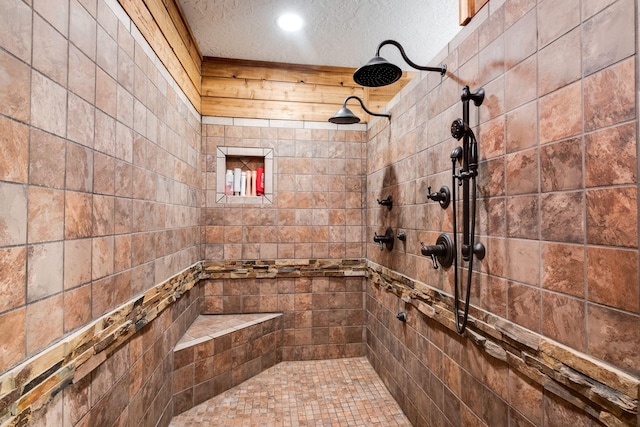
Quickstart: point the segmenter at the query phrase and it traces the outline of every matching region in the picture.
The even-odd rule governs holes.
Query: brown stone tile
[[[96,56],[96,22],[92,16],[87,12],[77,0],[70,0],[69,36],[69,40],[84,52],[90,59],[94,60]]]
[[[505,151],[505,145],[506,141],[505,134],[505,115],[500,115],[494,119],[487,121],[480,126],[480,131],[478,137],[482,142],[482,148],[479,155],[480,160],[493,159],[504,155]]]
[[[2,330],[7,332],[7,336],[0,352],[0,368],[4,371],[24,359],[26,347],[26,308],[21,308],[0,315],[0,325]]]
[[[511,390],[509,382],[509,365],[501,360],[491,358],[487,358],[484,364],[483,380],[484,384],[501,398],[508,401]]]
[[[522,17],[509,28],[505,32],[505,64],[508,70],[517,64],[537,51],[537,28],[536,15],[535,11],[531,11]]]
[[[86,376],[86,377],[66,387],[63,392],[63,418],[73,425],[81,425],[83,424],[78,424],[85,414],[87,414],[90,408],[89,403],[90,381],[92,376]]]
[[[541,295],[539,289],[525,285],[517,284],[519,283],[509,282],[507,291],[508,299],[508,308],[507,306],[508,319],[518,324],[535,332],[539,332],[541,319],[540,306]]]
[[[124,233],[128,233],[132,231],[132,223],[133,217],[132,213],[133,205],[131,200],[127,199],[120,198],[116,198],[114,204],[114,232],[117,234]]]
[[[95,150],[106,154],[110,156],[115,156],[115,142],[116,122],[112,115],[106,114],[99,110],[96,110],[95,117],[95,137],[94,146]]]
[[[499,8],[496,12],[491,14],[487,20],[482,24],[478,30],[479,36],[479,48],[482,49],[501,35],[504,33],[504,24],[505,12],[504,8]]]
[[[504,35],[501,35],[485,47],[482,47],[482,35],[480,35],[480,47],[481,49],[478,55],[479,63],[479,75],[481,80],[477,83],[480,85],[487,83],[504,74],[505,69],[504,56]]]
[[[66,89],[38,72],[34,71],[32,74],[31,85],[31,123],[33,126],[56,135],[64,137],[66,133],[67,111],[67,93]]]
[[[33,5],[33,9],[58,31],[65,36],[67,35],[68,27],[68,20],[69,6],[68,1],[64,1],[57,5],[52,4],[44,0],[36,0]]]
[[[584,79],[584,110],[585,130],[590,131],[633,119],[636,113],[635,106],[635,98],[634,94],[636,89],[634,76],[635,68],[635,60],[631,58],[603,70]]]
[[[25,304],[27,252],[25,247],[15,247],[13,248],[6,248],[0,249],[0,312],[4,312],[18,307]]]
[[[577,80],[581,77],[581,28],[576,28],[545,47],[538,52],[538,96],[543,96],[569,84]]]
[[[546,289],[579,297],[583,297],[585,293],[585,276],[584,272],[585,254],[584,246],[577,246],[542,242],[542,287]]]
[[[70,289],[82,284],[87,283],[91,280],[91,239],[83,239],[81,240],[66,240],[64,246],[64,289]]]
[[[116,117],[117,97],[117,81],[114,79],[101,69],[97,67],[96,72],[96,98],[95,103],[96,107],[110,117]],[[98,124],[97,120],[99,116],[96,116],[96,124]]]
[[[540,143],[549,142],[577,135],[582,131],[582,121],[583,119],[582,106],[581,82],[577,82],[562,88],[543,97],[539,98],[539,119]]]
[[[580,4],[579,0],[569,0],[558,4],[552,0],[544,0],[539,4],[537,9],[538,27],[538,46],[542,47],[546,45],[569,31],[580,24]]]
[[[27,260],[28,264],[27,275],[27,300],[31,302],[57,293],[63,290],[63,242],[52,243],[29,246],[27,252]]]
[[[612,4],[616,2],[616,0],[588,0],[583,2],[582,7],[582,12],[583,20],[586,20],[590,18],[595,14],[601,11]]]
[[[507,197],[507,236],[511,237],[531,239],[536,239],[540,233],[539,212],[539,200],[538,196],[521,196],[517,197]],[[543,218],[543,227],[548,226],[544,222],[544,215]]]
[[[542,291],[542,334],[579,351],[586,351],[586,326],[585,305],[584,300],[573,298],[558,294]],[[527,414],[524,408],[518,408],[522,413]]]
[[[114,239],[112,235],[111,237],[101,237],[92,239],[92,279],[96,280],[113,273],[114,257]]]
[[[638,286],[638,262],[636,250],[629,250],[592,247],[587,248],[587,274],[588,296],[589,301],[595,302],[637,313],[639,311]]]
[[[492,276],[488,276],[487,281],[482,283],[480,291],[480,299],[482,308],[502,317],[506,317],[507,303],[507,284],[506,280]]]
[[[109,234],[113,234],[114,230],[114,198],[109,196],[101,196],[97,194],[93,196],[93,214],[92,218],[93,226],[93,236],[103,236]]]
[[[0,50],[0,69],[2,72],[0,82],[0,86],[4,88],[0,95],[0,113],[9,117],[23,122],[27,122],[30,116],[31,90],[30,92],[31,72],[29,66],[21,62],[5,52]]]
[[[480,109],[480,123],[482,123],[506,113],[504,104],[505,102],[504,76],[502,75],[494,80],[484,85],[485,93],[485,99]],[[444,137],[448,138],[450,134],[447,132]],[[457,116],[460,113],[456,113]]]
[[[533,149],[522,152],[520,152],[507,156],[507,168],[506,173],[507,195],[519,195],[538,192],[539,167],[538,158],[538,149]]]
[[[531,9],[535,7],[536,2],[533,0],[510,0],[505,3],[505,28],[509,28],[522,17],[526,15]]]
[[[633,124],[627,124],[616,127],[609,128],[590,134],[585,135],[585,160],[586,186],[591,187],[635,183],[637,175],[637,163],[635,147],[636,143],[635,128]]]
[[[508,404],[496,395],[485,387],[482,394],[483,404],[483,412],[482,410],[483,419],[489,426],[496,427],[508,427]]]
[[[93,105],[95,99],[96,77],[96,64],[77,48],[73,44],[69,44],[69,58],[68,85],[68,89]]]
[[[47,346],[47,345],[61,337],[63,333],[63,296],[61,294],[27,305],[26,326],[26,350],[28,355],[31,355]]]
[[[97,25],[97,43],[100,47],[96,53],[96,64],[110,75],[115,78],[117,77],[118,69],[118,46],[115,40],[107,32],[103,27]]]
[[[640,317],[593,304],[588,304],[587,315],[588,353],[593,356],[612,364],[634,375],[638,375],[640,364]]]
[[[538,130],[537,111],[537,102],[531,102],[522,106],[507,113],[506,118],[506,152],[511,153],[533,147],[538,144],[536,136]],[[483,141],[483,152],[484,150],[484,138]]]
[[[125,270],[131,268],[131,239],[130,235],[118,235],[114,237],[114,271],[117,272]]]
[[[546,194],[541,196],[541,236],[542,240],[563,242],[570,243],[583,243],[585,238],[585,227],[583,218],[584,196],[583,192],[563,192],[561,193]]]
[[[587,427],[591,425],[590,417],[571,404],[551,393],[545,393],[544,400],[543,419],[544,425],[555,425],[559,426],[564,425],[570,425],[576,427]]]
[[[512,68],[505,73],[505,107],[508,112],[517,107],[535,99],[537,95],[536,91],[537,73],[537,57],[533,55]]]
[[[543,399],[543,393],[541,387],[527,378],[520,375],[512,370],[509,374],[508,382],[509,388],[509,401],[513,408],[518,410],[536,425],[542,425]]]
[[[33,67],[62,86],[66,86],[67,82],[67,70],[68,62],[67,58],[68,46],[68,40],[44,20],[39,15],[35,14],[33,21]]]
[[[90,149],[70,142],[68,141],[66,151],[66,186],[67,190],[74,190],[88,192],[92,191],[93,187],[93,154]]]
[[[587,225],[587,243],[592,244],[613,245],[617,246],[638,247],[637,233],[638,229],[637,219],[637,198],[636,189],[632,187],[624,187],[622,188],[587,191],[586,203]]]
[[[89,147],[93,147],[94,143],[94,130],[95,126],[94,119],[94,107],[88,102],[72,93],[69,93],[67,121],[67,138],[82,145]]]
[[[62,240],[64,233],[64,191],[37,187],[31,186],[29,190],[28,221],[28,237],[29,243],[43,242],[57,240]]]
[[[580,139],[577,138],[543,146],[540,149],[541,175],[541,190],[545,192],[577,189],[582,187],[583,176],[582,161],[582,144]]]
[[[94,193],[113,195],[115,191],[115,161],[113,157],[102,155],[104,154],[96,153],[94,155],[94,168],[93,166],[94,176],[93,180],[94,186]]]
[[[31,59],[32,45],[32,12],[28,5],[23,2],[17,2],[4,5],[4,12],[0,18],[0,24],[4,30],[0,37],[0,44],[9,52],[24,61],[29,63]]]
[[[133,171],[132,166],[128,163],[121,161],[116,160],[115,163],[114,176],[115,174],[114,195],[122,197],[131,197],[133,190],[132,186],[133,180]]]
[[[92,198],[91,194],[72,192],[67,191],[65,197],[65,238],[70,239],[90,237],[92,230]]]
[[[29,159],[29,127],[0,116],[0,157],[0,180],[24,183],[27,182]]]
[[[504,219],[506,216],[506,200],[503,198],[493,198],[479,205],[478,208],[480,221],[476,225],[478,229],[482,231],[482,234],[485,234],[498,237],[506,235],[506,223]],[[482,228],[486,226],[486,230]]]
[[[583,64],[584,74],[588,75],[632,55],[635,51],[635,41],[632,35],[634,31],[634,20],[629,8],[633,6],[632,1],[625,0],[614,3],[584,23],[583,27]]]
[[[91,309],[92,305],[91,298],[91,285],[87,285],[65,292],[64,297],[64,333],[69,332],[81,326],[88,324],[91,320]]]
[[[31,133],[31,138],[29,146],[29,182],[33,184],[57,188],[63,188],[65,184],[65,140],[52,135],[33,129]]]

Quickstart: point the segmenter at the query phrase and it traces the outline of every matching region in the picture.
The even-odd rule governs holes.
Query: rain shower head
[[[356,116],[353,112],[344,106],[340,110],[329,119],[329,122],[336,124],[355,124],[360,122],[360,118]]]
[[[371,87],[379,87],[389,85],[399,80],[402,76],[402,70],[397,66],[389,62],[384,58],[379,56],[375,56],[364,65],[357,69],[353,77],[354,81],[362,86]]]
[[[404,60],[413,68],[424,71],[436,71],[443,75],[446,73],[446,65],[443,64],[441,67],[432,67],[420,66],[412,62],[406,55],[402,46],[397,42],[393,40],[386,40],[381,42],[377,49],[376,56],[355,71],[353,78],[357,84],[368,87],[377,87],[389,85],[399,80],[402,75],[402,70],[397,66],[388,62],[387,60],[379,56],[380,50],[384,45],[391,44],[398,48]]]
[[[360,122],[360,118],[356,116],[353,112],[346,107],[347,102],[351,99],[355,99],[358,100],[364,111],[368,114],[374,116],[383,117],[387,117],[390,121],[391,117],[391,114],[386,114],[374,113],[368,110],[365,106],[363,102],[359,97],[353,95],[348,97],[344,100],[342,108],[338,112],[328,119],[329,122],[336,124],[355,124]]]

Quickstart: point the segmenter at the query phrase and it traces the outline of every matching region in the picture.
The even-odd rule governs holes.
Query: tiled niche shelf
[[[273,203],[273,148],[267,148],[224,147],[217,147],[217,156],[216,203],[222,204],[253,204],[260,205]],[[229,196],[225,195],[225,175],[227,169],[234,169],[238,167],[245,171],[257,169],[251,166],[260,165],[264,167],[264,194],[260,196]]]

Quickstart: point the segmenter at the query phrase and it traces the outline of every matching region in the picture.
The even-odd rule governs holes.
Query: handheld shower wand
[[[464,333],[467,324],[470,301],[470,292],[474,258],[483,259],[485,255],[484,244],[475,242],[475,227],[477,196],[476,182],[478,163],[478,145],[474,134],[469,125],[469,102],[473,100],[475,106],[480,106],[484,99],[484,91],[482,87],[472,94],[466,85],[462,91],[461,99],[463,104],[463,118],[455,120],[451,126],[451,132],[453,137],[458,140],[462,139],[463,143],[462,147],[456,147],[451,154],[453,168],[452,172],[453,202],[453,222],[454,272],[454,307],[456,328],[459,334]],[[460,318],[459,302],[460,286],[458,263],[456,189],[458,185],[462,186],[463,218],[463,243],[460,251],[463,261],[468,261],[467,285],[462,320]],[[456,166],[459,161],[463,161],[460,172],[456,175]]]

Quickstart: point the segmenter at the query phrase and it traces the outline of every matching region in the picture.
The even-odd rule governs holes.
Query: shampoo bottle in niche
[[[234,185],[233,192],[234,190],[234,195],[240,195],[241,187],[241,169],[239,168],[235,168],[234,171]]]
[[[256,183],[257,173],[256,171],[252,171],[250,172],[251,176],[251,196],[255,196],[257,195],[256,190]]]
[[[247,176],[246,172],[242,172],[241,175],[241,190],[240,194],[241,196],[245,196],[246,194],[246,190]]]
[[[225,177],[225,195],[229,196],[233,195],[234,176],[232,171],[227,169]]]
[[[259,195],[263,195],[264,191],[264,168],[257,168],[256,175],[257,173],[256,182],[256,195],[261,196]]]

